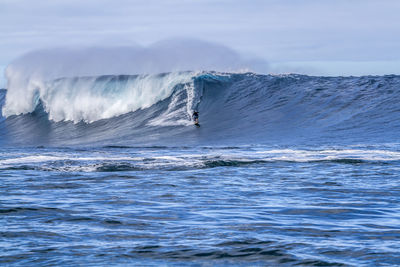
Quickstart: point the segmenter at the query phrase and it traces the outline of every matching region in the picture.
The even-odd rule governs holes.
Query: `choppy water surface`
[[[182,72],[147,75],[111,75],[87,77],[56,77],[52,80],[19,79],[25,75],[11,75],[8,90],[0,90],[0,265],[41,266],[175,265],[268,266],[400,266],[400,147],[399,143],[400,121],[400,75],[352,77],[314,77],[302,75],[261,75],[251,74],[205,72]],[[193,110],[199,110],[201,128],[194,127],[191,118]]]
[[[239,265],[383,266],[400,265],[400,189],[399,185],[400,165],[400,151],[394,146],[366,146],[297,148],[256,146],[224,147],[199,146],[195,147],[126,147],[70,148],[5,148],[0,150],[0,232],[0,265],[82,265],[86,266],[139,264],[162,265]]]

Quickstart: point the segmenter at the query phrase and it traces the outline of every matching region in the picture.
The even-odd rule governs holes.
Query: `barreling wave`
[[[400,127],[399,89],[400,75],[353,77],[314,77],[302,75],[259,75],[252,73],[176,72],[150,75],[109,75],[105,76],[61,78],[37,84],[29,84],[28,88],[7,92],[5,103],[4,98],[5,91],[0,92],[0,98],[3,114],[7,119],[2,118],[0,130],[7,136],[9,143],[57,145],[84,144],[94,144],[127,145],[148,143],[159,144],[228,143],[241,143],[252,144],[281,141],[297,143],[301,140],[322,140],[326,142],[341,142],[345,139],[355,142],[381,141],[386,142],[394,142]],[[190,115],[194,109],[199,110],[201,127],[198,129],[192,126]]]
[[[180,87],[190,88],[191,77],[194,75],[188,72],[184,73],[180,72],[178,73],[169,73],[153,75],[113,75],[93,77],[84,77],[62,78],[44,82],[40,80],[31,80],[21,86],[17,86],[8,92],[6,104],[3,109],[5,116],[24,114],[33,112],[40,104],[48,115],[50,120],[57,122],[62,121],[72,121],[76,123],[82,121],[90,123],[102,119],[108,119],[123,114],[141,109],[147,108],[164,99],[170,96],[173,91]]]

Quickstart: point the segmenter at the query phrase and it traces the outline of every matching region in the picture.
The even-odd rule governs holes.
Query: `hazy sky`
[[[33,49],[57,46],[112,45],[149,44],[164,38],[179,37],[189,37],[223,44],[248,55],[260,57],[270,62],[272,72],[298,72],[310,74],[335,75],[386,74],[393,73],[400,74],[400,0],[196,0],[44,0],[0,0],[0,68],[5,66],[18,56]]]

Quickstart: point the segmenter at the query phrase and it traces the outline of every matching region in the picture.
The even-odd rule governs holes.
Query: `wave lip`
[[[11,81],[11,86],[7,93],[7,100],[3,109],[4,116],[16,115],[33,112],[40,103],[48,114],[49,119],[57,122],[62,121],[72,121],[76,123],[80,121],[88,122],[92,122],[103,119],[107,119],[140,109],[145,109],[170,96],[177,86],[183,84],[190,84],[194,74],[189,72],[181,72],[177,73],[169,73],[153,75],[111,75],[95,77],[85,77],[61,78],[51,81],[31,80],[22,86],[13,86],[13,83],[19,81]]]

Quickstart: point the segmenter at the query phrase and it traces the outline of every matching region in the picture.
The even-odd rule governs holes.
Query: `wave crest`
[[[3,109],[4,116],[18,115],[25,113],[33,112],[38,105],[41,104],[51,120],[55,121],[92,122],[103,119],[107,119],[140,109],[145,109],[170,96],[174,90],[182,89],[181,86],[191,87],[193,73],[189,72],[180,72],[152,75],[111,75],[95,77],[85,77],[61,78],[51,81],[44,82],[38,81],[39,82],[30,81],[26,87],[16,87],[8,91],[6,103]]]

